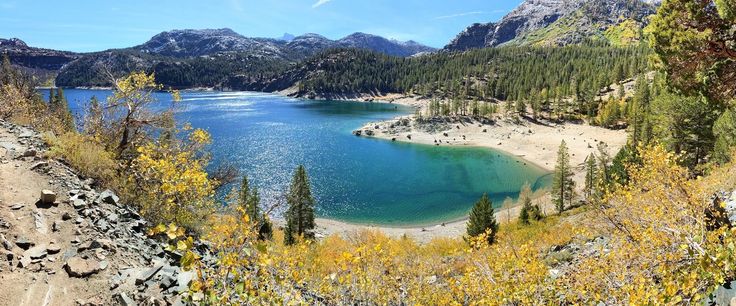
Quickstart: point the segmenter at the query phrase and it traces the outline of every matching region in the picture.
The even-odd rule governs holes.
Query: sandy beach
[[[612,130],[585,124],[566,123],[560,124],[543,122],[537,123],[525,119],[515,122],[510,119],[498,119],[494,122],[486,122],[459,120],[438,124],[427,130],[427,125],[417,124],[415,114],[396,118],[387,121],[366,123],[360,130],[362,137],[370,137],[388,140],[439,146],[473,146],[491,148],[516,156],[547,171],[553,171],[556,163],[558,147],[564,139],[569,151],[571,165],[577,169],[575,179],[578,190],[583,187],[585,158],[591,153],[598,153],[597,144],[604,141],[612,157],[626,144],[627,136],[625,130]],[[424,244],[434,238],[447,237],[460,237],[465,233],[467,220],[454,221],[441,224],[419,227],[395,227],[354,224],[328,219],[316,219],[318,235],[325,236],[336,234],[347,236],[362,230],[379,230],[391,237],[408,236]],[[391,94],[382,96],[366,95],[322,98],[325,99],[392,103],[424,109],[430,100],[399,94]],[[521,207],[514,207],[507,211],[499,209],[496,213],[497,220],[503,222],[516,219]],[[546,213],[553,213],[554,208],[548,194],[534,198]],[[409,122],[408,126],[401,125],[399,121]]]

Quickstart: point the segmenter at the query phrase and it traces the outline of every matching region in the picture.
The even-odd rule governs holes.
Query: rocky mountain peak
[[[28,48],[28,45],[23,41],[17,38],[11,38],[9,39],[0,39],[0,48],[6,49],[9,48]]]
[[[578,43],[591,36],[600,36],[605,30],[622,22],[621,18],[634,20],[638,25],[643,26],[646,22],[646,17],[656,12],[656,6],[661,0],[527,0],[496,23],[474,24],[464,30],[443,49],[447,51],[462,51],[475,48],[492,47],[507,44],[564,45],[574,43]]]

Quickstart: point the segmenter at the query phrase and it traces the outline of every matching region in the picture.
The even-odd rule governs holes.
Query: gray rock
[[[49,255],[50,254],[56,254],[60,252],[61,251],[61,247],[57,245],[53,244],[50,244],[46,249]]]
[[[37,153],[36,149],[32,148],[29,148],[24,152],[22,156],[25,157],[33,157],[37,155]]]
[[[118,205],[119,197],[113,193],[110,189],[104,191],[99,195],[98,200],[100,202],[114,205]]]
[[[6,239],[4,235],[0,234],[0,242],[6,250],[11,251],[13,247],[11,242]]]
[[[47,162],[43,161],[39,161],[41,162],[37,162],[32,165],[31,164],[30,170],[36,170],[41,168],[45,168],[49,166]]]
[[[107,250],[109,251],[114,249],[116,244],[112,241],[108,239],[96,239],[94,240],[89,242],[79,247],[79,251],[89,250],[102,249]]]
[[[47,246],[43,245],[39,245],[32,248],[24,252],[24,257],[26,256],[30,257],[31,260],[40,259],[45,257],[48,255]]]
[[[15,204],[10,207],[12,211],[13,210],[18,210],[24,207],[26,205],[19,203],[17,204]]]
[[[32,262],[32,259],[28,256],[22,256],[20,260],[19,259],[18,267],[22,268],[26,268],[30,266]]]
[[[84,200],[77,198],[69,200],[71,205],[72,205],[74,209],[78,210],[82,209],[86,207],[86,203]]]
[[[70,277],[75,277],[80,278],[89,276],[97,273],[102,270],[99,262],[93,259],[84,259],[76,256],[67,260],[65,265],[65,269]]]
[[[35,245],[35,243],[24,237],[20,237],[16,239],[15,244],[22,249],[26,250]]]
[[[38,211],[34,211],[33,214],[34,219],[35,227],[38,232],[43,234],[47,234],[48,230],[47,224],[46,223],[46,219],[43,215],[43,214]]]
[[[42,190],[41,193],[41,197],[40,199],[42,204],[52,205],[56,200],[56,195],[53,191],[49,190]]]
[[[78,253],[78,252],[77,248],[70,248],[65,251],[62,257],[63,260],[65,261],[77,255]]]
[[[166,289],[173,287],[175,284],[176,286],[176,278],[171,274],[163,274],[162,277],[160,284],[160,287],[165,290]]]
[[[120,292],[115,295],[115,298],[121,306],[137,306],[137,303],[131,298],[127,296],[125,292]]]
[[[176,291],[180,293],[188,291],[190,283],[194,279],[195,275],[196,274],[192,271],[181,271],[177,276],[177,284]]]
[[[154,276],[163,268],[163,264],[161,263],[156,263],[153,267],[148,269],[148,270],[143,271],[140,275],[137,276],[135,283],[136,285],[140,285],[144,283],[150,279]]]

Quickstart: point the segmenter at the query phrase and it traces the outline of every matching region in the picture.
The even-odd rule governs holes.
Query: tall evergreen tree
[[[484,193],[480,200],[474,204],[469,216],[469,220],[467,226],[467,232],[468,236],[473,237],[486,233],[490,229],[489,235],[485,238],[489,245],[494,242],[496,233],[498,229],[498,225],[496,221],[492,204],[486,193]]]
[[[314,208],[315,202],[311,193],[311,188],[304,165],[299,165],[294,174],[287,197],[287,201],[289,207],[286,213],[286,217],[287,221],[285,237],[285,244],[289,245],[294,244],[299,236],[308,239],[312,239],[314,235],[313,231],[315,226],[314,213]]]
[[[253,222],[261,240],[270,239],[272,235],[272,225],[265,213],[261,212],[260,203],[260,196],[257,187],[250,187],[250,186],[247,176],[244,176],[241,182],[238,200],[238,204],[241,208],[244,214],[248,215],[249,219]]]
[[[562,213],[565,209],[571,205],[574,197],[574,185],[573,176],[574,174],[570,165],[568,149],[564,140],[560,144],[558,151],[557,165],[556,163],[553,179],[552,194],[553,200],[557,209],[558,213]]]
[[[532,193],[531,186],[527,181],[522,187],[520,191],[519,198],[518,202],[521,203],[521,206],[519,219],[522,224],[529,224],[532,220],[537,221],[543,218],[540,207],[532,203]]]
[[[585,159],[586,167],[586,171],[584,191],[586,197],[589,201],[591,199],[595,190],[596,181],[597,177],[597,159],[594,153],[592,153]]]

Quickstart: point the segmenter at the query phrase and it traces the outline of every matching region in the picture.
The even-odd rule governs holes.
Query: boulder
[[[100,194],[98,198],[98,202],[114,205],[118,205],[119,198],[114,192],[108,189],[109,190],[106,190],[101,193]]]
[[[25,251],[23,256],[26,257],[26,256],[30,257],[31,260],[40,259],[45,257],[48,255],[47,246],[43,245],[39,245],[29,249],[29,250]]]
[[[48,205],[52,205],[56,200],[56,195],[53,191],[49,190],[42,190],[41,193],[41,203]]]
[[[50,254],[56,254],[60,252],[61,251],[61,247],[57,245],[53,244],[49,246],[46,249],[49,255]]]
[[[155,276],[163,267],[163,264],[159,263],[156,263],[153,267],[146,270],[139,274],[136,278],[135,283],[136,285],[140,285],[144,283]]]
[[[76,256],[67,260],[65,265],[65,269],[70,277],[76,277],[78,278],[87,277],[96,273],[102,270],[99,262],[93,259],[84,259]]]
[[[15,244],[22,249],[26,250],[35,245],[35,243],[24,237],[20,237],[16,239]]]

